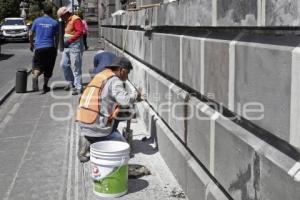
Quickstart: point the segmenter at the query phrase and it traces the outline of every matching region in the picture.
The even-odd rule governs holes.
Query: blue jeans
[[[70,48],[65,48],[62,55],[62,59],[60,65],[63,70],[65,80],[74,85],[76,89],[81,90],[82,90],[82,82],[81,78],[82,74],[82,50],[81,52],[80,48],[72,47]]]

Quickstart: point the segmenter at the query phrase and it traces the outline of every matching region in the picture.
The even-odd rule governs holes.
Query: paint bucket
[[[93,191],[97,196],[104,197],[118,197],[123,195],[127,193],[128,187],[128,164],[130,148],[128,143],[120,141],[103,141],[92,144],[90,147],[90,164],[91,176],[93,180]]]

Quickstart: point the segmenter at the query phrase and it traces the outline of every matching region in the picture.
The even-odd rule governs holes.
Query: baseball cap
[[[66,7],[62,7],[58,9],[57,13],[58,17],[60,17],[67,13],[68,11],[69,13],[69,9]]]
[[[115,58],[112,63],[112,64],[108,66],[108,68],[113,67],[119,67],[124,68],[128,70],[132,70],[133,68],[131,63],[127,58],[123,57],[115,57]]]

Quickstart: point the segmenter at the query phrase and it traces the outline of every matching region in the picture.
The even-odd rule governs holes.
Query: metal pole
[[[62,52],[64,49],[64,23],[62,19],[60,17],[59,22],[59,50]],[[60,0],[59,3],[59,7],[62,7],[63,3],[62,5],[62,0]]]
[[[71,0],[72,12],[73,14],[74,12],[74,0]]]

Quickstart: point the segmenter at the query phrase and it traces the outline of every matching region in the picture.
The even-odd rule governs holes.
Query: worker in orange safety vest
[[[89,148],[92,143],[105,140],[122,140],[120,133],[116,131],[119,121],[129,119],[132,115],[134,113],[127,108],[132,108],[133,103],[137,101],[142,101],[141,92],[137,91],[128,92],[124,87],[124,83],[128,78],[132,65],[130,61],[124,57],[116,57],[111,65],[106,67],[103,71],[97,74],[89,83],[81,96],[76,115],[76,120],[79,124],[80,130],[80,135],[78,157],[81,162],[85,162],[89,160]]]
[[[73,89],[72,95],[77,95],[81,93],[83,89],[81,77],[82,75],[82,64],[83,42],[83,25],[80,17],[72,14],[67,7],[62,7],[58,9],[57,14],[65,23],[64,44],[64,49],[60,65],[63,70],[64,75],[65,79],[69,84],[64,88],[67,90]]]

